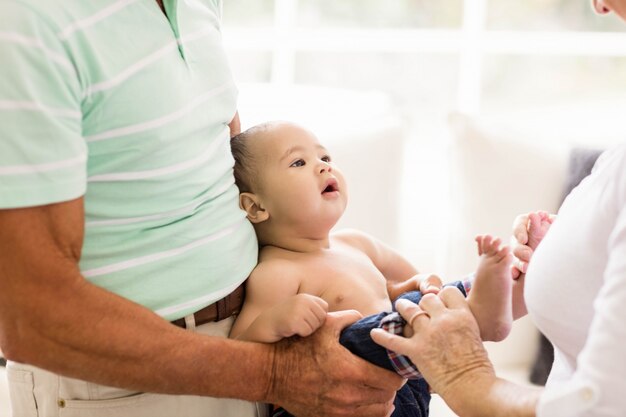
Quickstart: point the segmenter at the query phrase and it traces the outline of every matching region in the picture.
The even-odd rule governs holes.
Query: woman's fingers
[[[414,330],[419,329],[430,317],[427,312],[422,309],[421,307],[410,301],[405,299],[401,299],[396,302],[396,308],[398,312]],[[436,298],[436,295],[431,295]]]
[[[455,287],[445,287],[438,295],[438,296],[444,306],[450,309],[469,309],[467,302],[467,300],[459,290]]]
[[[370,335],[373,341],[389,350],[403,355],[410,356],[414,345],[414,340],[391,334],[381,328],[378,328],[371,330]]]
[[[429,316],[433,317],[442,312],[446,308],[439,296],[432,294],[425,294],[422,298],[419,304],[420,308],[425,311],[429,314]]]
[[[528,230],[529,214],[525,214],[519,215],[515,218],[513,225],[513,235],[518,243],[524,245],[528,242]]]

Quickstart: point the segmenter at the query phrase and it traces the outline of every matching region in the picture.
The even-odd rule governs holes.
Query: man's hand
[[[391,414],[396,391],[402,386],[404,380],[397,375],[375,366],[353,355],[339,344],[338,340],[341,330],[361,317],[357,311],[328,313],[325,324],[310,337],[303,339],[297,337],[283,340],[276,345],[273,376],[267,399],[270,402],[279,404],[297,417],[331,417],[348,416],[371,417],[385,417]]]

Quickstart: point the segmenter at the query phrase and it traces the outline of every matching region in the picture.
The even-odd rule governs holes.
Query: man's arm
[[[143,391],[221,396],[260,399],[268,389],[272,352],[269,346],[238,343],[234,341],[199,336],[175,327],[145,308],[89,283],[81,275],[78,267],[83,239],[83,200],[79,199],[70,202],[23,209],[0,210],[0,342],[7,358],[41,367],[60,374],[108,385]],[[231,364],[241,362],[243,366],[235,369]],[[211,384],[215,379],[223,383]]]
[[[356,318],[346,314],[327,319],[325,325],[309,338],[298,341],[289,340],[270,345],[203,336],[177,328],[145,308],[89,283],[81,276],[78,266],[83,237],[83,198],[53,205],[0,211],[0,345],[7,358],[41,367],[63,375],[133,390],[178,394],[208,395],[280,403],[299,416],[336,416],[353,414],[368,417],[383,417],[390,411],[395,392],[401,384],[400,378],[350,355],[337,341],[340,330]]]

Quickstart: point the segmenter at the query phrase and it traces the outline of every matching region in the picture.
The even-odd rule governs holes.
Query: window
[[[615,16],[603,17],[594,15],[588,0],[530,0],[522,2],[515,0],[451,0],[444,2],[420,0],[398,0],[391,2],[367,0],[226,0],[224,4],[224,30],[226,43],[237,80],[241,82],[269,82],[282,85],[297,83],[358,89],[378,89],[384,91],[401,107],[411,112],[420,109],[460,110],[474,114],[483,109],[532,105],[537,100],[544,104],[557,103],[564,100],[598,98],[624,94],[626,90],[626,26]]]

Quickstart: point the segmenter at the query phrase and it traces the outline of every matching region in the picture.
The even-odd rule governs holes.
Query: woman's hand
[[[511,245],[515,259],[512,268],[512,273],[513,279],[517,279],[526,272],[529,263],[534,251],[547,233],[550,227],[556,218],[556,215],[548,213],[544,211],[538,211],[517,216],[513,224],[513,237]]]
[[[439,394],[453,410],[461,415],[474,415],[467,410],[481,395],[476,391],[487,390],[495,381],[495,373],[483,347],[478,326],[465,299],[457,288],[449,287],[444,289],[437,295],[429,294],[424,296],[418,306],[407,300],[401,299],[395,304],[398,311],[412,328],[414,333],[411,338],[396,336],[379,329],[373,330],[371,334],[373,340],[388,349],[410,357],[435,392]]]

